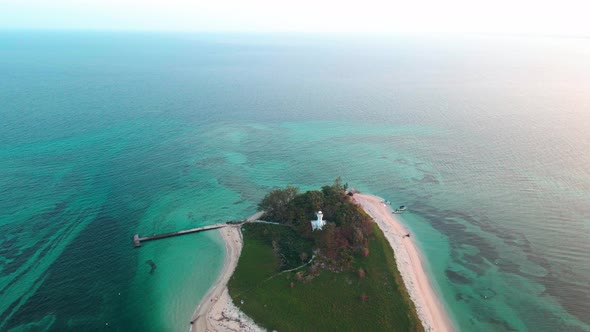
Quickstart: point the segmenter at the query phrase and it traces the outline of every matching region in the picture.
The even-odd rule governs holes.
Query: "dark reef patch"
[[[481,298],[486,299],[490,299],[496,296],[497,294],[494,290],[488,287],[489,288],[482,288],[476,289],[476,292]]]
[[[445,273],[447,277],[451,282],[461,284],[470,284],[472,283],[470,279],[457,272],[447,269],[446,268]]]
[[[436,177],[430,174],[425,174],[422,179],[412,178],[412,181],[416,183],[424,183],[437,184],[441,183],[436,179]]]
[[[147,260],[146,263],[146,264],[150,265],[151,268],[150,269],[149,273],[152,274],[154,273],[157,267],[155,263],[151,260]]]

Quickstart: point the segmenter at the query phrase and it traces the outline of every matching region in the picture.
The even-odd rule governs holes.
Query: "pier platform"
[[[217,224],[199,227],[180,231],[144,237],[140,237],[139,234],[134,234],[132,240],[134,247],[140,247],[142,242],[177,236],[199,232],[205,231],[231,226],[231,224],[225,223]]]

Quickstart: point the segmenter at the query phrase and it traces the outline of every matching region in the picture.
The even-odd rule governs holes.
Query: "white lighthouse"
[[[317,229],[321,230],[322,228],[326,223],[327,222],[323,220],[323,213],[320,211],[316,212],[317,220],[312,220],[311,222],[312,230],[316,230]]]

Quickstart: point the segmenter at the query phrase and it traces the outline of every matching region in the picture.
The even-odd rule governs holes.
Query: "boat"
[[[393,211],[394,214],[399,214],[403,213],[407,209],[405,205],[403,205]]]

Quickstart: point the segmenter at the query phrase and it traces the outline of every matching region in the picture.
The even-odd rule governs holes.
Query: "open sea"
[[[148,235],[247,217],[255,212],[257,202],[273,187],[293,184],[306,191],[332,182],[338,175],[355,188],[409,207],[403,218],[424,255],[433,282],[459,331],[590,331],[590,39],[500,37],[378,37],[286,34],[274,35],[2,31],[0,35],[0,331],[187,331],[196,305],[217,277],[225,255],[218,232],[207,232],[149,242],[134,250],[131,241],[132,234]],[[157,267],[151,273],[150,259]]]

